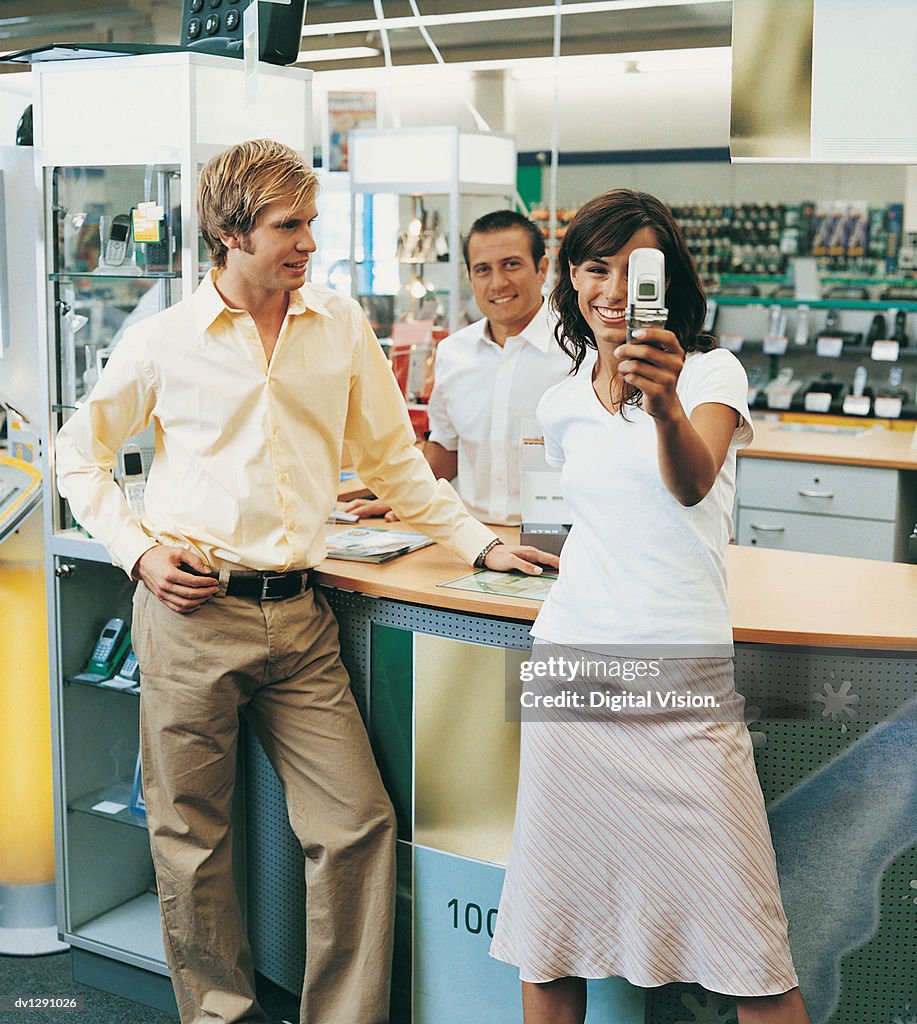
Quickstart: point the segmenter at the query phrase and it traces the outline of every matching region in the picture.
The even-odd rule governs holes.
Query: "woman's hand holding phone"
[[[676,391],[677,381],[684,363],[685,355],[676,336],[672,332],[660,327],[651,327],[634,331],[630,342],[617,347],[614,354],[618,361],[617,370],[626,384],[639,388],[643,395],[642,408],[650,415],[658,419],[669,419],[676,416],[681,407]]]

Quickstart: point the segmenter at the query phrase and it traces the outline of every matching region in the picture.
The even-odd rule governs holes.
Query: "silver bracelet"
[[[485,559],[488,553],[495,547],[504,543],[500,538],[495,538],[489,542],[478,555],[473,564],[473,568],[482,568],[485,563]]]

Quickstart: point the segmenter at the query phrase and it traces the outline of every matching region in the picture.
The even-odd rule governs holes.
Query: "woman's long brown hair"
[[[716,339],[701,332],[707,306],[705,293],[683,234],[668,207],[653,195],[626,189],[616,189],[595,197],[580,208],[567,230],[560,249],[557,282],[550,301],[560,317],[554,332],[558,343],[574,362],[573,374],[579,370],[588,349],[597,349],[595,339],[579,308],[578,296],[571,279],[571,269],[589,260],[613,255],[626,245],[633,235],[642,228],[649,228],[655,233],[658,247],[664,253],[667,282],[666,302],[669,312],[667,328],[675,334],[685,352],[708,351],[716,347]],[[640,405],[641,391],[626,385],[622,405]]]

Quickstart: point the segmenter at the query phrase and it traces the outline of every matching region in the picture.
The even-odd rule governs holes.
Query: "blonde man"
[[[383,789],[339,654],[336,623],[321,593],[311,589],[309,570],[324,558],[323,525],[335,498],[343,442],[347,440],[362,478],[395,506],[402,519],[445,544],[468,562],[539,573],[535,549],[495,546],[494,534],[469,516],[448,483],[436,481],[416,448],[403,401],[376,340],[356,303],[304,281],[314,245],[317,179],[295,151],[262,139],[237,145],[206,164],[197,190],[200,225],[215,264],[193,296],[127,330],[88,400],[65,425],[56,441],[59,485],[79,521],[106,544],[114,561],[136,580],[132,637],[141,669],[141,737],[146,804],[169,965],[183,1024],[265,1021],[254,992],[252,965],[232,881],[230,819],[240,714],[252,724],[284,787],[292,826],[306,852],[308,954],[301,1013],[307,1024],[378,1024],[387,1020],[394,894],[394,828],[392,807]],[[152,420],[157,444],[141,519],[130,509],[109,473],[119,447]]]

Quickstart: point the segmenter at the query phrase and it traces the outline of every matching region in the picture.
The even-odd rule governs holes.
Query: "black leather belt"
[[[226,589],[226,596],[244,597],[264,601],[283,600],[298,596],[309,587],[309,575],[307,570],[296,570],[282,573],[262,572],[232,572],[229,577]]]

